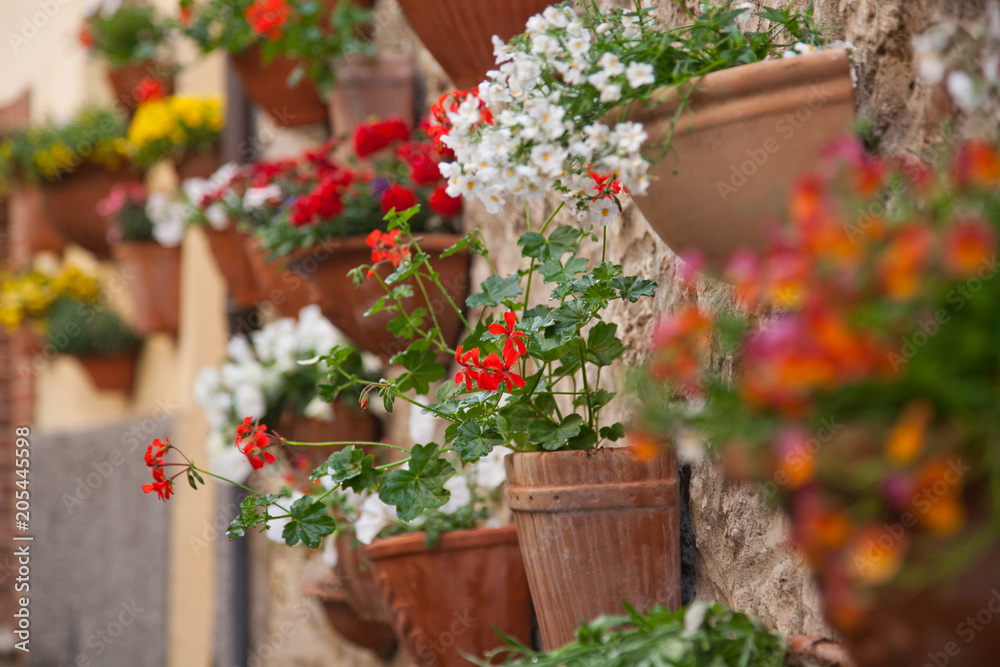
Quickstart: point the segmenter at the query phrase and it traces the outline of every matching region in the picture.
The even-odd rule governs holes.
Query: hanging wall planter
[[[370,623],[355,612],[349,603],[342,588],[333,582],[308,583],[303,586],[303,593],[308,597],[315,599],[320,603],[328,623],[336,633],[351,643],[371,651],[381,660],[386,661],[396,653],[397,643],[393,630],[387,624]]]
[[[337,562],[335,572],[339,583],[349,603],[359,616],[369,622],[375,623],[388,624],[389,616],[376,586],[370,564],[362,559],[364,547],[355,543],[353,536],[346,534],[339,534],[336,539]]]
[[[492,0],[399,0],[399,5],[415,33],[459,89],[467,90],[481,83],[486,77],[486,71],[496,68],[492,38],[496,34],[505,40],[524,32],[527,19],[541,12],[552,3],[548,0],[506,0],[499,2]]]
[[[365,551],[395,630],[411,655],[421,667],[469,665],[462,653],[481,657],[488,651],[502,645],[495,628],[527,645],[531,644],[531,602],[515,529],[510,526],[503,528],[445,532],[434,549],[427,549],[423,532],[375,540]]]
[[[247,245],[248,235],[238,230],[231,224],[223,230],[205,229],[208,244],[217,266],[225,281],[228,292],[239,309],[252,308],[261,297],[257,278],[248,254]]]
[[[157,333],[176,334],[179,326],[180,288],[180,247],[168,248],[154,242],[140,243],[120,243],[113,246],[114,259],[121,265],[131,293],[134,309],[134,328],[142,335]]]
[[[82,163],[72,172],[64,175],[60,182],[44,184],[41,189],[45,212],[51,225],[68,241],[83,247],[100,259],[108,259],[111,253],[108,237],[111,221],[97,212],[97,203],[106,196],[114,185],[128,178],[129,174],[125,171],[111,171],[89,163]]]
[[[61,253],[65,245],[63,238],[51,225],[47,216],[40,189],[36,187],[23,186],[13,188],[10,194],[9,205],[9,226],[14,248],[13,255],[27,258],[39,252],[50,252]]]
[[[116,354],[79,356],[77,358],[87,373],[94,387],[101,391],[130,392],[133,385],[136,367],[137,355],[134,351]]]
[[[814,167],[827,144],[849,132],[854,115],[854,97],[848,58],[845,52],[832,50],[736,67],[706,75],[700,80],[676,123],[670,153],[650,167],[651,183],[647,195],[635,198],[636,205],[659,236],[674,252],[697,251],[715,266],[723,264],[738,248],[759,248],[766,238],[767,221],[784,217],[790,190],[800,174]],[[667,135],[679,107],[675,95],[668,95],[667,99],[653,108],[636,107],[628,119],[643,123],[652,142]]]
[[[515,521],[545,649],[554,650],[572,641],[582,620],[588,622],[601,615],[622,615],[624,600],[643,613],[656,603],[677,609],[681,601],[680,572],[680,510],[676,460],[671,455],[642,462],[626,447],[589,450],[510,454],[506,459],[507,482],[506,493]]]
[[[359,348],[387,359],[406,349],[407,344],[394,337],[385,327],[398,313],[383,311],[366,317],[365,313],[385,294],[382,287],[374,277],[367,279],[356,289],[348,272],[361,265],[371,263],[371,249],[362,235],[326,242],[295,253],[290,257],[290,268],[301,276],[309,286],[313,300],[320,305],[324,315]],[[462,307],[469,289],[469,255],[465,250],[445,258],[440,258],[440,253],[457,242],[462,237],[449,234],[423,234],[420,246],[432,259],[435,270],[441,274],[443,284],[452,301]],[[461,321],[443,295],[431,285],[425,284],[430,299],[429,303],[414,285],[415,296],[402,301],[408,313],[419,307],[434,311],[446,341],[456,341],[462,326]],[[375,269],[383,280],[394,270],[390,263],[382,262]]]
[[[331,127],[334,135],[352,132],[357,125],[372,118],[402,117],[411,127],[414,123],[416,92],[416,64],[413,52],[399,53],[379,53],[373,56],[353,55],[334,62],[336,83],[329,100]]]
[[[237,54],[231,54],[230,60],[239,76],[248,97],[260,108],[268,113],[276,125],[288,127],[327,122],[327,107],[316,86],[309,78],[303,78],[295,87],[289,87],[286,82],[299,63],[279,54],[265,64],[262,59],[262,49],[258,43]]]
[[[146,79],[156,79],[160,83],[163,96],[169,96],[174,94],[175,84],[172,68],[162,62],[151,60],[147,60],[126,65],[107,68],[107,78],[112,89],[115,103],[126,111],[129,117],[133,115],[140,102],[137,88]]]
[[[283,262],[269,262],[265,253],[258,239],[249,236],[246,240],[247,255],[257,280],[260,299],[259,307],[263,309],[273,307],[279,316],[296,318],[303,307],[314,303],[307,283],[303,278],[284,267]]]
[[[333,419],[328,421],[287,414],[279,421],[274,430],[288,440],[295,442],[376,442],[380,435],[380,424],[378,419],[368,412],[343,400],[336,400],[331,405],[333,412]],[[311,468],[316,468],[328,459],[330,455],[344,448],[340,445],[314,446],[280,444],[281,448],[292,462],[299,456],[305,457]],[[374,454],[373,448],[365,447],[365,452]]]
[[[209,179],[221,166],[221,160],[218,147],[208,153],[193,151],[187,153],[175,163],[175,170],[180,182],[193,178]]]

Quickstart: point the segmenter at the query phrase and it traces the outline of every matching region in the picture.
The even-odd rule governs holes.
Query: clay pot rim
[[[455,551],[488,547],[507,544],[518,545],[516,527],[512,524],[498,528],[482,528],[454,531],[443,533],[434,549],[428,550],[425,544],[425,532],[422,531],[403,535],[380,538],[364,548],[364,557],[370,561],[375,561],[421,553],[445,551]]]
[[[181,245],[171,247],[165,246],[154,240],[152,241],[143,241],[139,242],[131,241],[111,244],[112,255],[117,258],[121,255],[132,255],[150,252],[161,252],[180,255]]]
[[[724,113],[728,105],[753,100],[760,101],[751,112],[742,111],[736,115],[742,121],[800,107],[812,94],[817,80],[832,81],[850,81],[850,62],[847,52],[841,49],[828,49],[791,58],[778,58],[712,72],[690,84],[694,89],[689,98],[684,117],[691,120],[679,121],[676,130],[703,129],[731,122],[733,114]],[[646,123],[669,119],[674,116],[680,103],[677,88],[669,87],[654,93],[650,105],[636,104],[628,114],[628,120]],[[855,90],[852,86],[830,90],[825,104],[853,100]],[[705,114],[711,110],[707,118],[690,119],[692,114]],[[804,94],[799,95],[789,94],[797,88],[803,88]]]
[[[301,248],[277,260],[285,259],[290,267],[313,256],[319,250],[336,253],[363,250],[367,252],[372,249],[365,243],[369,234],[358,234],[319,242],[307,248]],[[436,232],[430,233],[414,233],[424,251],[440,252],[452,246],[465,235],[459,234]],[[468,248],[458,251],[456,255],[468,255]],[[260,239],[252,236],[257,246],[262,250]]]

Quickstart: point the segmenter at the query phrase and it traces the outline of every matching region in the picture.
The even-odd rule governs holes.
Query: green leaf
[[[364,450],[356,448],[353,444],[343,449],[334,453],[319,467],[311,474],[310,479],[315,481],[324,476],[329,475],[333,484],[339,484],[345,487],[350,488],[359,493],[364,490],[374,490],[377,486],[380,473],[374,469],[374,456],[365,454]]]
[[[610,285],[614,288],[619,291],[619,297],[623,300],[627,300],[633,303],[637,301],[642,297],[654,297],[657,285],[655,282],[635,276],[621,276],[615,278],[610,281]]]
[[[567,448],[574,450],[583,450],[592,448],[597,442],[597,435],[593,429],[588,425],[584,424],[577,435],[572,437],[567,440]]]
[[[542,260],[544,261],[542,256],[547,247],[547,241],[542,234],[535,232],[527,232],[520,237],[517,243],[518,246],[522,247],[522,256]]]
[[[558,259],[564,254],[570,253],[574,254],[578,251],[580,242],[583,232],[579,229],[564,225],[554,230],[547,239],[548,257]]]
[[[430,390],[430,384],[443,378],[445,374],[445,368],[436,361],[437,355],[432,351],[422,350],[412,345],[408,350],[395,356],[393,361],[402,364],[407,371],[398,377],[396,383],[396,388],[399,393],[405,393],[412,390],[419,394],[424,395],[428,394]]]
[[[473,462],[490,453],[494,447],[504,444],[504,440],[496,429],[490,428],[484,428],[477,420],[470,420],[459,425],[453,445],[455,449],[459,454],[463,463]]]
[[[596,410],[601,408],[611,401],[617,393],[602,389],[597,389],[590,392],[590,403],[592,408]],[[579,396],[574,399],[574,407],[582,407],[588,404],[586,396]]]
[[[445,258],[467,249],[472,253],[483,256],[488,254],[485,244],[479,236],[473,232],[470,232],[457,241],[456,243],[443,251],[439,257]]]
[[[588,336],[588,359],[599,366],[608,366],[625,352],[626,348],[616,335],[618,325],[601,321],[595,324],[591,329]]]
[[[568,440],[580,434],[584,419],[579,415],[574,413],[567,416],[558,426],[546,420],[533,421],[529,428],[530,441],[548,451],[554,451],[566,447]]]
[[[411,339],[419,335],[424,326],[424,320],[428,312],[426,308],[415,308],[408,316],[404,315],[397,316],[386,325],[388,330],[392,332],[396,338]]]
[[[623,266],[611,262],[604,262],[593,270],[591,274],[595,281],[608,281],[623,274]]]
[[[611,441],[616,441],[625,436],[625,430],[623,424],[619,422],[609,426],[602,427],[600,430],[600,438]]]
[[[512,276],[505,278],[497,276],[490,276],[481,285],[483,291],[479,293],[470,295],[465,302],[470,308],[481,307],[493,307],[501,305],[505,300],[517,298],[522,292],[519,276]]]
[[[396,469],[385,476],[378,494],[384,502],[396,506],[399,518],[404,521],[411,521],[424,512],[436,509],[447,503],[451,493],[444,489],[444,484],[455,472],[452,464],[439,456],[437,444],[431,443],[425,446],[415,445],[412,449],[408,469]]]
[[[586,272],[589,264],[587,259],[579,257],[570,257],[564,265],[559,259],[551,259],[544,262],[539,268],[539,272],[543,277],[545,283],[565,283],[573,280],[576,275]]]
[[[335,520],[329,514],[324,504],[306,496],[295,501],[290,508],[291,517],[281,533],[287,546],[293,546],[301,541],[310,548],[319,548],[322,537],[332,534],[336,528]]]

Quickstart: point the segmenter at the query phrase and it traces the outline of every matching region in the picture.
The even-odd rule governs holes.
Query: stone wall
[[[831,634],[823,619],[820,599],[802,558],[791,549],[787,521],[772,512],[755,486],[727,482],[712,459],[704,458],[684,462],[690,479],[689,531],[685,538],[696,547],[685,561],[696,599],[714,600],[758,615],[767,625],[784,633]],[[832,36],[853,43],[857,114],[870,120],[870,140],[885,154],[917,156],[940,139],[944,123],[954,117],[953,125],[960,133],[965,127],[940,88],[930,88],[917,81],[910,42],[915,35],[948,18],[973,19],[984,14],[986,2],[974,0],[817,0],[815,10],[818,23],[831,28]],[[693,286],[677,280],[677,259],[631,204],[608,231],[608,259],[622,263],[627,273],[642,275],[659,283],[656,299],[612,307],[607,320],[616,323],[629,351],[623,363],[638,361],[656,320],[689,302],[715,311],[733,305],[728,287],[704,279]],[[514,204],[498,215],[489,215],[477,203],[469,203],[465,215],[466,229],[481,228],[499,272],[510,273],[521,264],[516,239],[527,227],[524,210]],[[381,47],[415,46],[425,86],[427,105],[449,88],[448,80],[407,29],[394,0],[378,0],[378,40]],[[531,220],[542,221],[554,208],[553,200],[530,208]],[[677,23],[681,14],[677,5],[662,1],[660,11],[666,20]],[[484,266],[476,266],[473,285],[486,275]],[[406,414],[394,416],[393,430],[399,431]],[[786,0],[768,0],[768,6],[787,6]],[[299,561],[299,556],[282,557],[285,564]],[[572,224],[571,217],[564,215],[556,221]],[[622,406],[611,407],[624,415]]]

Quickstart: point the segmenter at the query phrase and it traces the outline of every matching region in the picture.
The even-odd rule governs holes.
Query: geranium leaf
[[[494,428],[484,428],[477,420],[469,420],[459,425],[453,445],[464,463],[473,462],[490,453],[494,447],[504,444],[504,440]]]
[[[522,293],[519,276],[512,276],[505,278],[497,276],[491,276],[482,283],[482,292],[470,295],[465,301],[470,308],[481,307],[493,307],[501,305],[505,300],[514,299]]]
[[[293,546],[301,541],[310,548],[319,548],[322,537],[332,534],[336,528],[335,520],[329,514],[324,504],[306,496],[295,501],[290,508],[291,517],[281,533],[287,546]]]
[[[397,469],[386,475],[378,493],[384,502],[396,506],[399,518],[404,521],[411,521],[424,512],[436,509],[444,505],[450,499],[450,493],[444,488],[444,484],[454,473],[453,465],[439,456],[437,443],[431,443],[425,446],[415,445],[412,450],[408,469]]]

